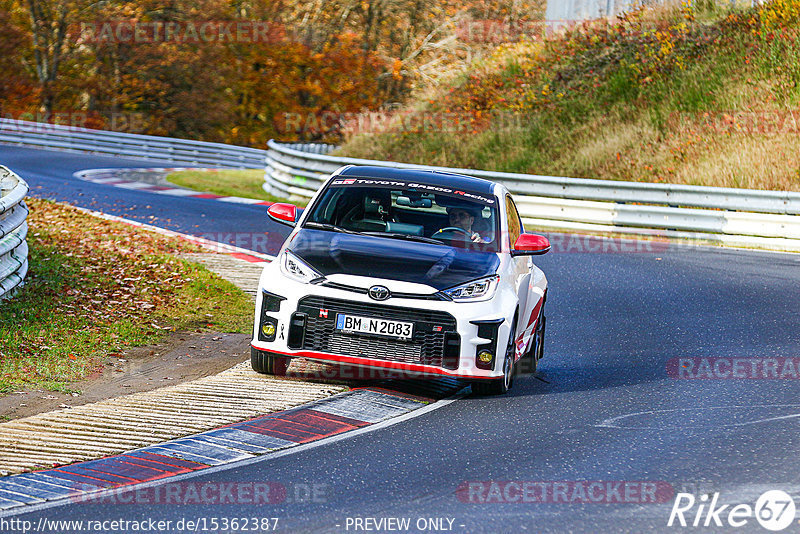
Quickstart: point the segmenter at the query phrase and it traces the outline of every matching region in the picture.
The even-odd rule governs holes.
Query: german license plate
[[[357,333],[368,334],[391,337],[404,340],[412,338],[413,333],[413,323],[373,318],[343,314],[337,314],[336,330],[345,333]]]

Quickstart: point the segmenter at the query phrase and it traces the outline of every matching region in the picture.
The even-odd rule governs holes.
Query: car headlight
[[[281,263],[281,269],[284,274],[293,280],[304,283],[308,283],[314,280],[322,277],[322,275],[290,251],[286,250],[283,255]]]
[[[499,275],[494,275],[473,281],[442,291],[455,301],[465,302],[474,301],[488,300],[494,296],[500,277]]]

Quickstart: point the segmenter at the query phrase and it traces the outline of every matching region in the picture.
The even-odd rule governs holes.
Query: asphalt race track
[[[729,507],[719,516],[725,526],[705,528],[706,514],[692,527],[702,495],[719,493],[717,505],[754,504],[763,492],[775,489],[800,497],[800,320],[800,256],[736,250],[663,245],[653,251],[622,253],[615,247],[590,253],[556,247],[554,252],[536,260],[549,279],[546,355],[536,376],[518,376],[511,394],[498,398],[467,397],[416,418],[290,454],[180,480],[182,492],[191,484],[230,489],[268,482],[284,486],[286,494],[277,503],[254,505],[240,494],[220,505],[174,504],[151,488],[133,502],[75,503],[15,516],[19,519],[134,520],[177,521],[201,521],[196,531],[210,531],[211,519],[278,518],[278,532],[336,532],[399,531],[386,518],[409,519],[409,531],[494,532],[579,532],[764,531],[753,516],[739,529],[727,525]],[[86,183],[70,176],[80,168],[154,165],[135,161],[0,147],[0,160],[30,182],[33,196],[51,198],[189,233],[274,232],[261,207],[222,205],[211,200],[174,198]],[[698,503],[685,514],[689,527],[667,526],[677,491],[694,494]],[[800,531],[796,521],[786,532]]]

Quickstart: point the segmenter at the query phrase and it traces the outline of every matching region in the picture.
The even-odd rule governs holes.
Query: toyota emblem
[[[368,293],[371,298],[378,301],[383,301],[389,298],[391,294],[388,288],[382,286],[377,285],[370,287]]]

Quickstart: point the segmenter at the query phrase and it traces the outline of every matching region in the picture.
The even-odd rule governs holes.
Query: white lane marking
[[[202,193],[194,191],[185,190],[179,189],[163,189],[165,190],[153,191],[153,192],[158,194],[174,196],[187,197],[192,197]]]
[[[108,184],[112,185],[116,183],[123,181],[115,176],[109,176],[111,177],[99,178],[95,178],[91,180],[93,183],[102,184]]]
[[[144,190],[149,189],[155,187],[154,185],[142,182],[130,181],[122,181],[112,184],[116,187],[135,190],[139,189]]]
[[[228,197],[222,197],[214,199],[216,200],[226,202],[242,204],[261,204],[268,201],[259,199],[255,199],[240,197],[226,196]]]
[[[800,418],[800,413],[764,418],[746,422],[708,425],[694,425],[682,423],[681,424],[654,426],[630,426],[617,424],[618,421],[638,416],[647,415],[654,415],[662,413],[687,412],[705,412],[713,410],[719,410],[769,408],[800,408],[800,404],[771,404],[767,405],[742,405],[718,406],[695,408],[684,408],[661,410],[653,410],[638,412],[612,417],[605,420],[594,426],[604,428],[635,429],[665,429],[674,428],[678,426],[682,428],[711,428],[734,427],[765,423],[773,421]]]
[[[26,514],[66,505],[79,503],[85,500],[90,502],[96,499],[102,501],[103,497],[116,495],[123,491],[131,491],[144,489],[167,483],[172,483],[242,467],[294,454],[388,427],[426,414],[437,409],[442,408],[466,396],[469,392],[469,388],[465,387],[452,396],[414,410],[403,415],[368,426],[346,432],[312,442],[291,447],[278,451],[242,460],[235,461],[153,481],[104,490],[65,497],[44,503],[12,508],[5,511],[0,509],[0,518]]]

